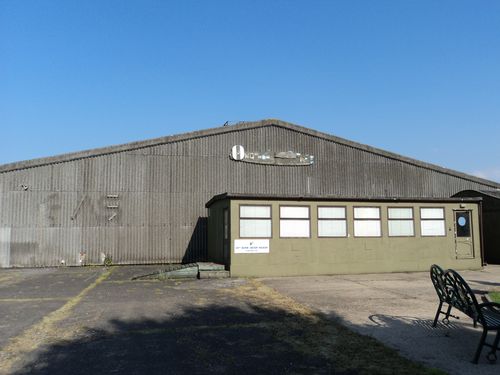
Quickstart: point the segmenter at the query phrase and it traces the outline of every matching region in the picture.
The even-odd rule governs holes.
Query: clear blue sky
[[[500,181],[500,1],[304,1],[185,1],[70,1],[42,1],[0,0],[0,164],[219,126],[225,122],[276,118],[464,172]]]

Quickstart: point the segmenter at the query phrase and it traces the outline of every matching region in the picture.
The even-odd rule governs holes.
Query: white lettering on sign
[[[274,152],[269,150],[258,152],[255,151],[247,153],[242,145],[236,145],[231,148],[230,159],[237,161],[241,161],[250,163],[285,166],[304,166],[313,165],[315,160],[313,155],[290,151],[286,151]]]
[[[254,254],[263,253],[269,253],[269,239],[259,239],[251,240],[244,239],[246,240],[234,240],[234,250],[235,254],[239,254],[250,253]]]

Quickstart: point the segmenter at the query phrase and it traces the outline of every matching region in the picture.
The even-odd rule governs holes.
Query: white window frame
[[[239,238],[272,238],[272,205],[259,204],[251,205],[253,204],[240,204],[239,207]],[[268,222],[269,226],[269,236],[254,236],[242,235],[242,221],[257,221]],[[264,207],[269,208],[269,216],[242,216],[242,207]]]
[[[318,221],[317,225],[318,233],[318,238],[344,238],[348,236],[347,217],[347,206],[317,206],[317,215]],[[345,232],[343,235],[321,235],[320,223],[334,223],[336,224],[341,222],[344,224],[344,228]],[[330,208],[343,209],[343,217],[320,217],[322,216],[320,212],[322,208],[326,208],[326,209]]]
[[[381,238],[383,234],[382,232],[381,215],[381,208],[378,206],[354,206],[353,209],[354,234],[354,237],[365,238]],[[378,235],[361,234],[357,233],[359,231],[358,227],[362,222],[378,223]],[[363,208],[374,209],[378,209],[378,217],[361,217],[357,213],[357,209],[365,209]]]
[[[420,207],[420,213],[421,235],[423,237],[447,237],[446,228],[446,220],[445,215],[446,215],[444,207]],[[430,223],[428,222],[441,223],[442,225],[442,234],[429,234],[428,232],[424,233],[426,229],[425,223]],[[422,213],[426,210],[437,210],[438,208],[442,213],[442,217],[423,217]]]
[[[414,211],[413,207],[387,207],[387,214],[388,236],[390,237],[415,237]],[[391,223],[396,223],[398,222],[411,222],[412,233],[410,234],[392,234],[391,231]],[[391,218],[391,210],[396,210],[399,209],[407,209],[411,210],[411,218]]]
[[[311,223],[310,206],[302,205],[279,205],[280,223],[280,238],[311,238]],[[293,235],[289,235],[289,233],[285,232],[286,235],[283,235],[285,226],[287,222],[292,222],[296,224],[307,223],[307,235],[299,234]],[[307,217],[298,215],[296,216],[284,215],[282,210],[287,208],[307,208]]]

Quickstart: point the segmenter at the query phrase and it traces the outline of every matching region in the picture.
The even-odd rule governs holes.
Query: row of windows
[[[240,205],[240,238],[272,238],[271,205]],[[303,238],[310,238],[310,206],[280,206],[280,237]],[[345,206],[320,206],[317,213],[318,223],[318,237],[347,237],[347,211]],[[353,207],[354,237],[381,237],[382,233],[381,214],[381,207]],[[414,221],[413,208],[407,207],[389,208],[387,209],[388,227],[388,236],[395,237],[414,236]],[[420,236],[446,236],[445,227],[444,208],[438,207],[436,208],[420,208]]]

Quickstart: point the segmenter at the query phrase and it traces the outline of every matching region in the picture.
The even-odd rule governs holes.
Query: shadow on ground
[[[481,280],[470,280],[470,282],[474,282],[475,283],[492,287],[500,287],[500,283],[496,282],[492,282]]]
[[[284,374],[288,373],[311,374],[341,374],[378,373],[419,374],[427,372],[424,368],[399,356],[396,352],[385,347],[372,339],[358,335],[318,315],[310,314],[293,314],[281,309],[271,309],[249,304],[245,308],[208,306],[186,309],[183,314],[162,320],[141,320],[133,321],[115,320],[106,322],[106,328],[85,330],[77,339],[62,342],[41,348],[14,374],[105,374],[116,373],[139,374],[218,374],[223,373],[246,374]]]
[[[467,317],[461,317],[460,319],[450,318],[449,322],[445,324],[441,321],[433,328],[433,319],[423,319],[412,316],[403,316],[379,314],[375,314],[368,317],[372,325],[365,325],[364,333],[368,333],[380,340],[398,348],[403,355],[419,359],[434,364],[453,374],[468,374],[472,373],[483,374],[497,374],[500,369],[499,364],[487,361],[487,354],[492,350],[484,345],[478,364],[473,364],[472,360],[480,340],[482,328],[473,329],[472,321]],[[492,343],[497,332],[489,332],[487,342]],[[438,364],[439,361],[447,363],[443,366]]]

